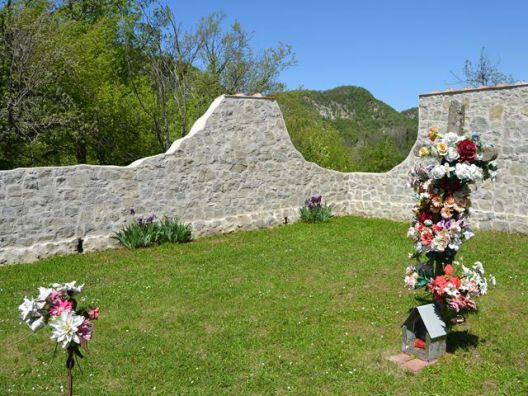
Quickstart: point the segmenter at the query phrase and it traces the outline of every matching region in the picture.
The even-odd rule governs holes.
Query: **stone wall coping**
[[[242,99],[252,99],[265,100],[276,101],[276,99],[271,97],[266,96],[262,96],[261,94],[250,95],[240,94],[232,95],[228,94],[222,95],[227,98]]]
[[[524,82],[514,83],[516,84],[503,85],[491,86],[471,87],[467,87],[460,89],[449,89],[442,91],[433,91],[428,93],[420,94],[419,97],[426,97],[438,95],[450,95],[464,93],[480,91],[488,91],[510,89],[528,87],[528,83]]]

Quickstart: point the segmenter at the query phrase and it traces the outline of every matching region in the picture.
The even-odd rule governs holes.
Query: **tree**
[[[507,75],[500,71],[499,68],[500,61],[498,60],[494,62],[489,58],[486,48],[482,46],[479,59],[475,65],[471,60],[466,60],[463,70],[463,78],[459,78],[453,71],[452,74],[455,78],[457,84],[466,84],[474,87],[485,86],[494,86],[500,83],[513,83],[514,79],[511,75]]]
[[[167,150],[176,135],[183,137],[188,133],[189,125],[201,115],[216,96],[225,93],[280,90],[281,85],[276,78],[282,69],[293,64],[291,49],[286,46],[265,50],[260,57],[255,56],[250,44],[250,37],[237,22],[226,30],[223,26],[224,17],[217,12],[204,19],[193,29],[183,30],[169,7],[157,4],[150,0],[0,0],[0,169],[41,165],[64,165],[77,163],[126,164],[138,158]]]
[[[28,7],[23,1],[8,1],[0,11],[0,158],[1,163],[10,162],[15,165],[35,165],[39,163],[37,151],[42,148],[45,138],[51,138],[55,130],[66,127],[76,120],[78,115],[70,97],[59,87],[52,87],[59,75],[65,48],[57,44],[56,37],[60,36],[60,29],[54,18],[55,9],[52,3],[43,0],[34,2]],[[42,156],[56,156],[56,151],[44,147]]]
[[[216,78],[217,87],[222,91],[219,93],[236,93],[240,92],[249,93],[269,93],[281,91],[285,88],[277,79],[281,72],[293,66],[297,63],[292,47],[280,42],[276,48],[266,48],[260,55],[256,55],[251,45],[251,35],[244,30],[238,21],[234,22],[229,30],[224,31],[223,24],[226,15],[219,13],[214,13],[200,20],[198,31],[202,44],[200,55],[206,71]]]

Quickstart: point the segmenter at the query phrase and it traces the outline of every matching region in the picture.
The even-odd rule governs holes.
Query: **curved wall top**
[[[194,235],[266,227],[298,219],[298,209],[308,196],[321,193],[338,214],[351,214],[399,219],[409,219],[413,202],[412,192],[406,185],[407,171],[416,158],[414,154],[419,142],[403,163],[386,173],[343,173],[322,168],[305,160],[292,144],[277,102],[265,98],[230,96],[221,96],[215,100],[207,112],[198,120],[185,138],[176,141],[166,153],[138,160],[126,167],[81,165],[61,167],[26,168],[0,172],[0,264],[31,261],[54,254],[75,252],[81,239],[85,252],[114,246],[113,233],[130,221],[129,211],[133,207],[138,215],[175,216],[192,225]],[[476,194],[474,223],[480,227],[528,233],[528,219],[525,209],[528,205],[528,86],[513,86],[506,89],[451,92],[422,96],[420,100],[419,136],[435,124],[445,131],[448,127],[479,129],[487,139],[498,144],[502,176],[495,185],[486,185]]]

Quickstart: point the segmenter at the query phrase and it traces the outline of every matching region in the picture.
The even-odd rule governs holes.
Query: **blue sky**
[[[491,59],[500,60],[500,69],[520,80],[528,80],[528,1],[452,0],[351,1],[323,0],[316,1],[278,0],[220,0],[214,1],[196,0],[181,2],[168,0],[177,18],[184,26],[190,27],[202,16],[214,11],[224,11],[229,21],[238,20],[246,30],[254,32],[253,43],[257,49],[275,46],[279,41],[293,45],[299,64],[281,75],[290,90],[302,86],[308,89],[327,89],[342,85],[355,85],[367,88],[373,95],[399,110],[417,106],[419,93],[449,88],[453,78],[450,72],[460,72],[466,59],[477,59],[482,46],[486,47]]]

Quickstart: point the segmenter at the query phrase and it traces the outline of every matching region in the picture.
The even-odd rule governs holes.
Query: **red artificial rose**
[[[457,150],[460,156],[459,159],[460,162],[470,162],[476,158],[477,154],[477,148],[476,144],[473,140],[469,139],[465,139],[457,143]]]
[[[453,268],[451,264],[447,264],[444,268],[444,273],[447,275],[451,276],[453,272]]]

